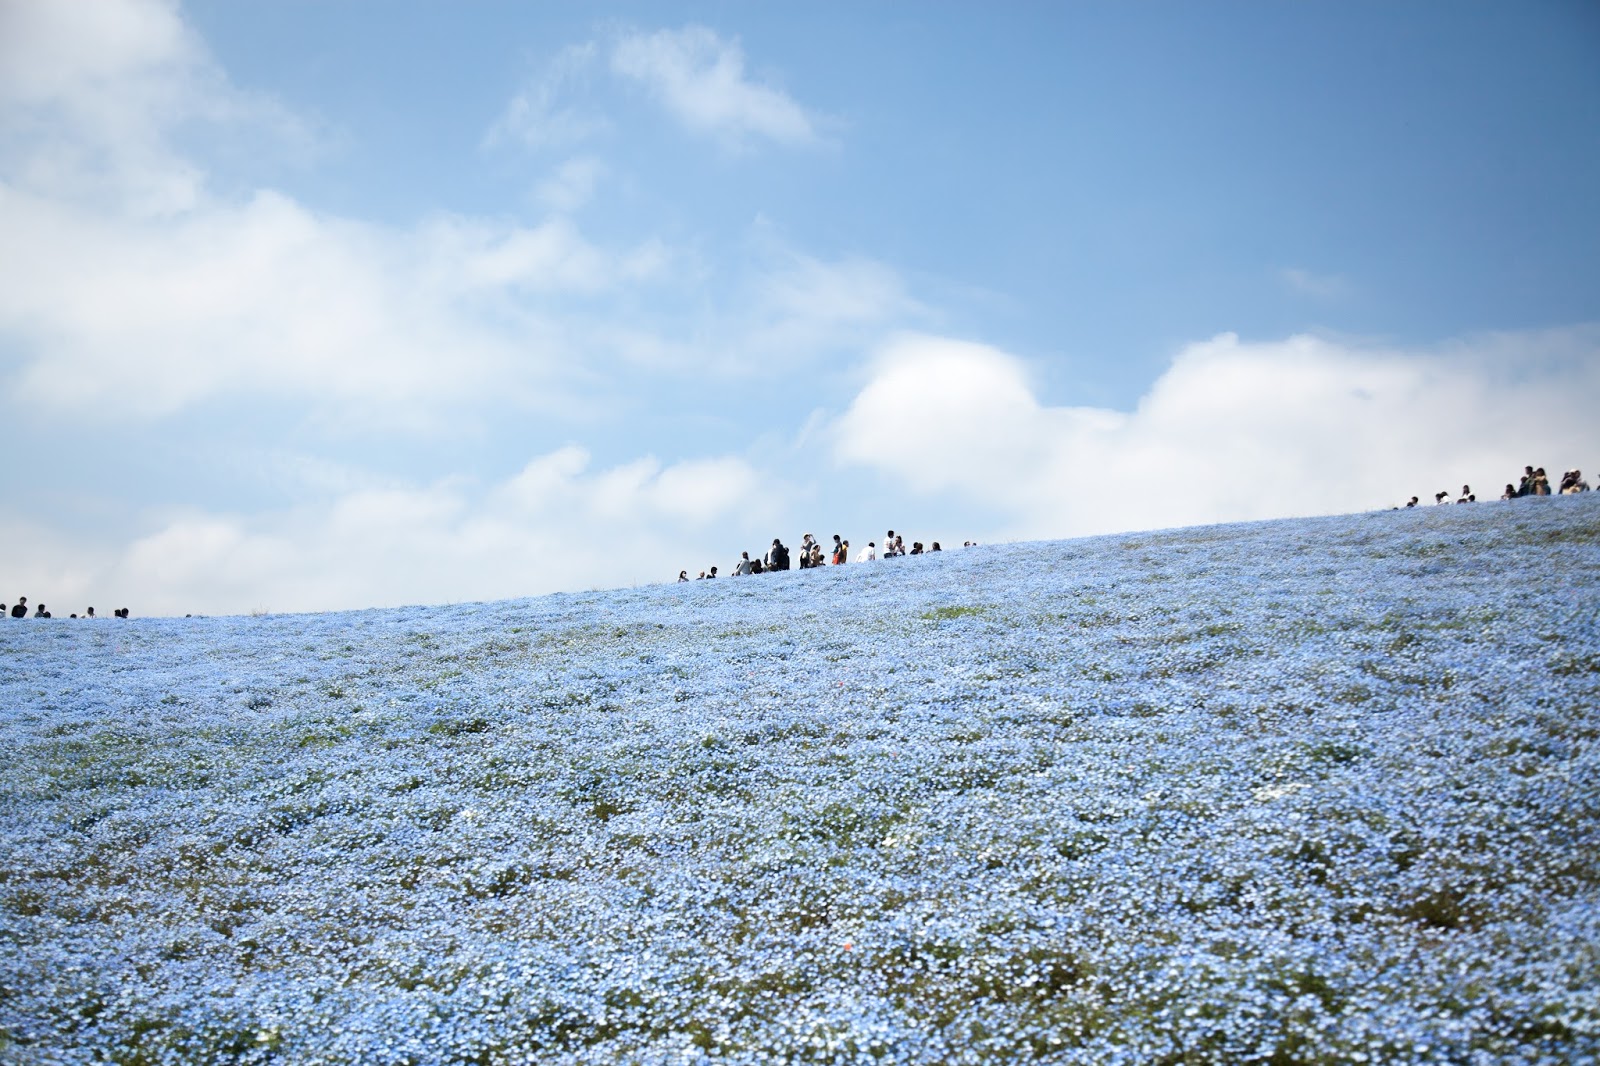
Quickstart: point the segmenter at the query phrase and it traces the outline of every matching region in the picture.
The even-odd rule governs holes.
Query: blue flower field
[[[476,605],[299,616],[15,622],[0,627],[0,1062],[16,1064],[1001,1063],[1572,1063],[1600,1058],[1600,494],[977,548],[819,570]]]

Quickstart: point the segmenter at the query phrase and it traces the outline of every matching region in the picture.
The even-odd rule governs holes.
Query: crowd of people
[[[862,562],[942,552],[941,544],[935,540],[925,548],[922,542],[914,541],[908,550],[901,535],[889,529],[880,548],[876,541],[869,541],[863,550],[853,555],[850,541],[834,533],[831,546],[826,547],[810,533],[804,534],[800,546],[793,552],[776,537],[766,552],[754,559],[745,550],[729,572],[731,576],[744,576],[770,572],[844,565],[851,561]],[[1590,491],[1590,486],[1577,467],[1564,473],[1557,488],[1553,490],[1544,468],[1527,465],[1518,483],[1507,483],[1500,499],[1507,500],[1530,496],[1569,495]],[[0,617],[23,618],[53,618],[52,614],[41,601],[30,611],[26,597],[20,597],[16,605],[0,604]],[[1452,502],[1450,491],[1444,490],[1434,494],[1435,505],[1476,503],[1476,494],[1465,483]],[[691,579],[687,570],[680,570],[677,580],[681,582],[719,578],[719,568],[713,565]],[[81,616],[75,612],[68,617],[91,619],[98,617],[91,605]],[[115,609],[113,616],[126,619],[130,617],[129,608]],[[1403,506],[1410,509],[1419,506],[1419,497],[1413,495]],[[967,540],[962,547],[974,547],[977,541]]]
[[[1577,468],[1565,472],[1554,494],[1544,468],[1527,465],[1519,483],[1507,483],[1500,499],[1508,500],[1529,496],[1570,495],[1590,491],[1590,486]],[[1460,493],[1453,502],[1459,504],[1476,502],[1476,497],[1469,485],[1463,485]],[[1440,491],[1434,495],[1435,505],[1452,503],[1450,491]],[[1403,507],[1410,508],[1419,506],[1419,498],[1413,495]]]
[[[853,560],[859,562],[874,561],[880,557],[879,546],[871,540],[860,553],[852,555],[850,541],[833,534],[831,547],[827,548],[810,533],[806,533],[794,553],[776,537],[765,553],[753,559],[748,551],[743,552],[730,571],[730,576],[744,576],[769,572],[843,565]],[[883,559],[936,553],[943,550],[939,542],[935,541],[925,548],[922,542],[914,541],[908,550],[902,536],[889,529],[880,553]],[[693,580],[714,579],[719,576],[719,567],[712,566],[700,572]],[[687,570],[680,570],[678,582],[691,581]],[[975,546],[976,541],[964,542],[964,547]]]
[[[30,618],[27,597],[22,596],[16,605],[9,606],[0,602],[0,616],[8,615],[12,618]],[[43,602],[36,604],[30,617],[47,619],[54,617]],[[92,619],[97,617],[94,607],[89,606],[81,617],[77,612],[68,616],[73,619],[81,618]],[[119,618],[130,618],[129,608],[119,608],[114,610],[113,615]]]

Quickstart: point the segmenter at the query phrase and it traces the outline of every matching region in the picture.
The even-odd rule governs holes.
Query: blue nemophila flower
[[[77,627],[0,627],[0,790],[0,1058],[167,1063],[702,1062],[1572,1062],[1600,1054],[1600,586],[1600,504],[1568,497],[1513,505],[1217,527],[947,553],[903,566],[770,575],[735,589],[704,583],[451,608]]]

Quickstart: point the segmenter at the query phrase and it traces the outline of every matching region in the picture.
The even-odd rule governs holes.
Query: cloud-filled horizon
[[[1096,125],[1102,108],[1027,50],[1070,27],[1023,24],[977,94],[996,94],[984,116],[905,91],[963,52],[961,28],[861,23],[863,38],[916,41],[893,63],[850,52],[819,68],[822,46],[765,13],[718,25],[630,20],[543,27],[490,7],[476,41],[505,38],[494,60],[439,81],[439,107],[396,114],[411,89],[373,68],[337,73],[338,27],[326,26],[328,55],[296,65],[265,26],[218,5],[116,0],[92,7],[25,1],[0,8],[0,399],[15,442],[4,472],[5,599],[150,614],[317,610],[488,599],[667,580],[809,532],[864,544],[892,526],[924,541],[1032,539],[1380,508],[1468,483],[1487,502],[1526,464],[1600,469],[1600,313],[1592,259],[1600,216],[1577,177],[1600,174],[1600,154],[1575,131],[1600,110],[1600,82],[1543,26],[1546,90],[1565,99],[1543,134],[1567,169],[1540,187],[1561,229],[1505,191],[1528,170],[1498,172],[1492,192],[1448,187],[1434,207],[1415,198],[1417,175],[1442,183],[1486,117],[1410,82],[1389,87],[1444,121],[1432,146],[1381,144],[1363,88],[1323,130],[1370,138],[1336,173],[1287,172],[1282,141],[1230,145],[1178,177],[1153,167],[1119,192],[1058,152],[1132,166],[1155,135],[1197,151],[1181,88],[1101,86],[1165,120],[1137,136]],[[1237,227],[1220,239],[1164,213],[1224,164],[1274,190],[1207,202],[1205,218]],[[1208,87],[1242,112],[1261,107],[1242,82]],[[1331,190],[1300,202],[1299,182]],[[1339,198],[1366,187],[1359,210]]]

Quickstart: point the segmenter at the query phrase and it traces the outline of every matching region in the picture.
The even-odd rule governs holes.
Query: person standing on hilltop
[[[10,609],[10,616],[13,618],[27,618],[26,596],[19,598],[18,603]]]

